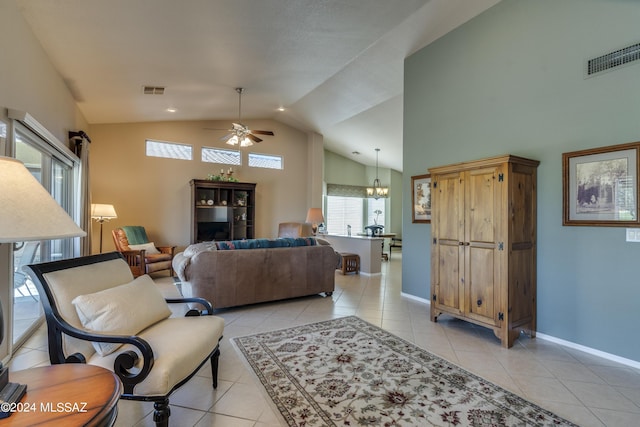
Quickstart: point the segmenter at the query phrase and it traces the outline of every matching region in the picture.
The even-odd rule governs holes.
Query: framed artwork
[[[431,190],[430,186],[431,180],[430,174],[425,175],[411,176],[412,190],[412,223],[431,223]]]
[[[563,154],[563,225],[584,226],[612,226],[627,227],[640,226],[638,215],[638,187],[640,142],[584,150]]]

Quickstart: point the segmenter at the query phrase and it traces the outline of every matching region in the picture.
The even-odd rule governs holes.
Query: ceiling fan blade
[[[274,132],[270,131],[256,130],[252,130],[251,133],[256,134],[265,135],[269,135],[273,136],[274,134]]]
[[[232,133],[230,133],[220,138],[220,141],[226,141],[231,138],[234,134]]]
[[[248,133],[247,136],[248,137],[252,140],[257,143],[261,142],[263,140],[250,133]]]
[[[229,129],[225,128],[226,129],[218,128],[202,128],[205,130],[222,131],[229,131]]]

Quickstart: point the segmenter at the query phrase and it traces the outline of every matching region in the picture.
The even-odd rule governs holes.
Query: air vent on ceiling
[[[609,53],[587,61],[587,77],[631,63],[640,59],[640,43],[638,43]]]
[[[164,93],[165,87],[155,86],[143,86],[143,94],[148,95],[163,95]]]

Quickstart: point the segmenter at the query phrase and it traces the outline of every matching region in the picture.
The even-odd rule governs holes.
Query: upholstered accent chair
[[[168,270],[170,276],[173,276],[172,261],[175,250],[175,246],[156,246],[154,242],[150,242],[144,227],[140,226],[122,226],[124,227],[112,230],[112,234],[116,250],[124,256],[130,266],[131,270],[135,277],[145,274],[149,274],[160,271]]]
[[[201,298],[181,298],[178,289],[172,285],[175,298],[166,298],[167,293],[146,274],[134,279],[128,264],[119,252],[102,254],[25,266],[38,290],[43,306],[48,329],[48,342],[49,356],[51,364],[74,363],[85,363],[102,367],[113,371],[123,383],[123,399],[154,402],[154,420],[157,426],[167,426],[170,414],[169,399],[170,394],[184,384],[208,361],[211,363],[213,388],[217,388],[219,345],[224,330],[224,319],[212,315],[212,304]],[[174,305],[183,305],[184,310],[176,309]]]
[[[312,226],[310,223],[290,222],[279,223],[278,237],[285,238],[310,237],[314,235],[312,230]]]

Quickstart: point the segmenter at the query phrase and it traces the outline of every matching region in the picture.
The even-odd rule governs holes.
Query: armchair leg
[[[212,355],[210,360],[211,362],[212,376],[213,388],[216,389],[218,385],[218,370],[220,351],[218,346],[215,351]]]
[[[154,412],[153,419],[155,423],[156,427],[168,427],[170,414],[169,399],[165,398],[154,402]]]

